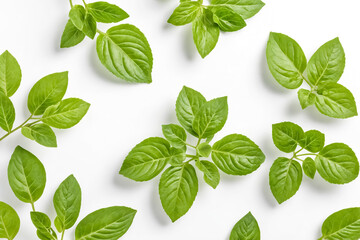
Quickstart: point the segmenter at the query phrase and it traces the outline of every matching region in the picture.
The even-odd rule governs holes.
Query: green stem
[[[194,146],[185,142],[186,145],[191,147],[195,149],[196,149],[196,146]]]
[[[197,148],[199,145],[201,141],[201,138],[199,138],[195,148]]]
[[[35,212],[35,207],[33,202],[31,202],[32,211]]]
[[[295,157],[304,156],[316,156],[319,154],[308,153],[306,154],[295,155],[297,156]]]
[[[302,162],[305,161],[299,158],[295,157],[295,159],[300,161]]]
[[[186,153],[186,157],[191,158],[198,158],[198,156],[187,154]]]
[[[86,4],[85,0],[82,0],[83,3],[86,9],[87,4]]]
[[[310,89],[313,89],[314,85],[310,82],[301,74],[302,77],[305,82],[309,84],[308,85],[312,88]]]
[[[302,151],[304,148],[302,147],[301,149],[295,152],[294,151],[294,155],[295,155]]]
[[[73,4],[72,0],[69,0],[69,1],[71,8],[73,8]]]
[[[1,137],[0,140],[1,141],[12,133],[18,130],[23,127],[26,123],[32,119],[33,115],[31,115],[28,119],[24,120],[26,121],[22,123],[22,124],[8,132],[8,133]]]
[[[100,34],[106,35],[107,34],[98,29],[96,29],[96,32]]]
[[[64,236],[65,230],[64,230],[61,235],[61,240],[63,240]]]

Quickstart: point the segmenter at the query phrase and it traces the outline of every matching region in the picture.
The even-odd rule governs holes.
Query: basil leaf
[[[249,174],[258,169],[265,159],[265,156],[260,149],[255,143],[245,136],[238,134],[232,134],[225,137],[214,144],[212,148],[212,159],[219,169],[228,174],[235,175],[245,175]]]
[[[39,80],[32,88],[28,96],[28,108],[31,113],[35,115],[39,115],[43,114],[48,107],[57,103],[61,101],[61,100],[65,94],[67,88],[68,82],[68,72],[59,72],[61,73],[56,73],[48,75]]]
[[[260,240],[260,229],[256,220],[250,211],[249,213],[242,218],[236,223],[231,232],[230,239],[231,240]]]
[[[0,238],[14,239],[18,232],[20,227],[20,220],[18,215],[14,209],[9,205],[5,203],[0,201]]]
[[[211,4],[213,5],[224,6],[231,8],[233,10],[238,14],[244,19],[246,19],[250,18],[260,11],[261,9],[265,4],[260,0],[211,0]]]
[[[197,148],[199,155],[203,157],[209,157],[212,150],[211,146],[208,143],[204,142],[200,144],[199,144]]]
[[[169,162],[170,158],[170,145],[165,139],[157,137],[153,137],[144,140],[133,148],[125,159],[122,165],[121,169],[119,173],[123,175],[128,178],[132,179],[136,181],[148,181],[156,176],[164,169],[165,165]]]
[[[198,15],[202,13],[202,7],[200,3],[198,2],[188,1],[190,2],[185,2],[180,4],[174,11],[168,20],[168,23],[178,26],[185,25],[192,22],[196,19]]]
[[[159,192],[161,201],[163,208],[172,221],[174,222],[185,214],[191,207],[196,197],[198,190],[198,181],[194,167],[187,163],[180,167],[170,167],[164,171],[161,177],[159,187]]]
[[[219,26],[220,30],[224,31],[225,32],[230,32],[237,31],[245,27],[247,25],[246,24],[243,18],[238,14],[230,8],[223,6],[217,6],[210,8],[213,13],[213,19],[215,23]]]
[[[16,59],[7,51],[4,51],[0,56],[0,91],[4,93],[6,96],[11,97],[17,90],[20,85],[22,75],[20,67]]]
[[[38,229],[36,233],[40,240],[56,240],[57,238],[56,234],[51,228],[49,229]]]
[[[176,115],[178,120],[183,127],[191,134],[197,137],[198,135],[193,129],[193,123],[195,116],[198,112],[201,107],[206,103],[206,100],[204,96],[200,93],[192,89],[185,86],[184,86],[179,94],[179,95],[176,102]]]
[[[19,146],[17,146],[11,157],[8,167],[8,176],[9,184],[14,193],[18,199],[26,203],[33,203],[37,201],[41,196],[44,190],[46,182],[46,173],[43,165],[38,158],[28,151],[24,149]]]
[[[341,143],[334,143],[324,147],[315,159],[316,167],[318,171],[322,178],[331,183],[338,184],[343,184],[348,183],[356,179],[359,173],[359,163],[357,158],[355,154],[350,147],[345,144]]]
[[[166,125],[162,125],[162,130],[163,134],[173,147],[178,148],[186,148],[186,142],[187,136],[185,131],[181,126],[174,124],[170,124]]]
[[[305,174],[306,175],[313,180],[316,172],[316,168],[315,163],[313,159],[309,157],[307,157],[303,162],[302,166]]]
[[[186,158],[186,149],[181,149],[171,147],[170,152],[171,155],[169,163],[173,166],[178,166],[182,165],[182,164]]]
[[[131,225],[134,217],[137,211],[131,208],[116,206],[111,207],[100,209],[88,215],[83,219],[79,223],[76,228],[75,233],[75,240],[98,240],[103,239],[112,240],[116,240],[125,234]]]
[[[73,24],[77,29],[82,30],[84,25],[85,19],[86,11],[84,7],[80,5],[76,5],[72,7],[69,13],[69,17]]]
[[[12,130],[13,124],[15,120],[15,110],[13,104],[10,99],[6,95],[1,92],[0,93],[0,127],[4,130],[8,132],[9,132]]]
[[[47,125],[42,123],[40,124],[33,125],[29,127],[27,127],[31,130],[30,135],[36,142],[44,146],[49,147],[57,147],[57,143],[55,134],[51,128]]]
[[[356,103],[352,94],[349,90],[340,84],[336,83],[328,82],[330,83],[319,84],[317,92],[316,100],[315,104],[317,108],[321,113],[330,117],[337,118],[347,118],[357,116],[357,110]]]
[[[67,48],[72,47],[82,42],[85,37],[85,34],[75,26],[71,20],[69,19],[66,25],[63,33],[61,39],[60,47],[63,48]]]
[[[222,98],[217,98],[204,103],[195,116],[193,123],[193,129],[198,135],[200,139],[209,137],[213,135],[222,129],[227,119],[228,113],[228,108],[227,97],[220,97]]]
[[[41,119],[43,122],[55,128],[63,129],[70,128],[77,124],[84,117],[88,110],[90,106],[90,104],[80,99],[76,98],[69,98],[63,100],[59,103],[55,105],[48,107],[44,113]]]
[[[34,225],[37,229],[47,229],[51,228],[51,221],[49,217],[44,213],[40,212],[36,212],[34,211],[30,213],[31,219]]]
[[[356,240],[360,238],[360,208],[347,208],[349,209],[344,209],[330,215],[324,222],[322,226],[322,236],[319,240],[323,239],[330,240],[346,239],[347,240]]]
[[[298,190],[301,184],[302,178],[302,170],[301,165],[297,162],[293,160],[287,158],[281,157],[276,159],[272,166],[270,170],[269,177],[269,181],[271,190],[275,198],[279,204],[283,203],[294,195]]]
[[[210,10],[206,9],[203,9],[203,11],[201,15],[196,18],[192,25],[193,39],[197,49],[202,58],[205,58],[215,47],[218,41],[219,36],[220,32],[219,28],[215,23],[213,20],[213,14]]]
[[[25,125],[25,126],[21,128],[21,131],[22,135],[32,140],[35,140],[31,133],[31,128],[29,126]]]
[[[344,50],[339,40],[339,38],[335,38],[321,46],[310,59],[307,68],[307,75],[310,82],[316,86],[320,83],[329,82],[337,82],[340,78],[343,73],[345,66],[345,55]]]
[[[94,39],[94,38],[96,34],[97,26],[96,22],[94,18],[91,14],[87,13],[86,13],[84,21],[84,24],[82,30],[85,35],[92,39]]]
[[[72,227],[75,223],[79,215],[81,206],[81,189],[76,179],[73,175],[70,175],[62,182],[56,191],[53,198],[53,202],[57,215],[56,219],[62,224],[60,224],[63,228],[61,232]]]
[[[302,109],[304,109],[314,104],[315,104],[316,96],[316,95],[308,90],[304,89],[300,89],[298,92],[298,98],[301,105]]]
[[[290,89],[295,89],[301,86],[303,82],[303,77],[302,75],[306,68],[307,63],[306,58],[303,51],[297,42],[291,38],[283,34],[271,32],[267,46],[266,53],[267,61],[270,71],[275,79],[284,87]]]
[[[100,1],[101,2],[96,2],[88,4],[87,3],[87,8],[90,14],[94,17],[97,22],[110,23],[115,23],[123,20],[129,17],[129,15],[123,10],[117,6],[106,2]]]
[[[296,148],[299,143],[303,140],[305,136],[304,132],[300,126],[291,122],[281,122],[283,123],[273,124],[272,129],[272,135],[273,141],[276,147],[280,150],[287,153],[293,152]]]
[[[203,160],[201,161],[196,161],[196,165],[198,169],[204,173],[204,181],[208,184],[214,189],[217,187],[220,181],[220,174],[218,168],[212,163],[208,161]]]
[[[152,81],[151,73],[153,64],[153,59],[151,49],[147,40],[143,33],[139,29],[132,25],[126,24],[116,26],[109,29],[106,34],[100,34],[97,40],[97,54],[102,64],[111,72],[116,76],[129,82],[146,83],[151,83]]]
[[[305,136],[303,140],[301,141],[300,142],[300,146],[311,152],[316,153],[323,149],[323,148],[325,144],[325,135],[319,131],[315,130],[311,130],[306,132],[305,131]]]

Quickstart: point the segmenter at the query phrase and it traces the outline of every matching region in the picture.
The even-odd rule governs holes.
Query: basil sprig
[[[269,177],[269,182],[271,190],[276,200],[280,204],[292,197],[298,190],[301,184],[304,172],[309,178],[313,179],[317,171],[321,177],[330,183],[337,184],[343,184],[348,183],[356,179],[359,174],[359,162],[353,150],[347,145],[343,143],[333,143],[325,146],[325,135],[317,130],[310,130],[306,132],[299,126],[291,122],[283,122],[273,125],[272,132],[273,140],[276,147],[283,152],[292,154],[291,158],[281,157],[275,160],[270,170]]]
[[[105,32],[98,29],[98,23],[117,23],[129,17],[127,13],[118,6],[103,1],[88,3],[82,0],[83,5],[73,5],[72,0],[70,0],[71,9],[69,13],[69,18],[61,38],[61,48],[68,48],[76,45],[83,41],[86,36],[93,40],[98,32],[99,36],[97,37],[96,46],[97,54],[102,64],[113,74],[117,77],[129,82],[140,83],[152,83],[152,78],[153,57],[150,46],[144,34],[138,28],[133,25],[127,24],[122,24],[112,27]]]
[[[216,133],[222,129],[227,119],[228,113],[227,97],[218,98],[207,101],[202,94],[188,87],[183,87],[176,101],[176,116],[182,126],[174,124],[163,125],[162,128],[165,138],[153,137],[146,139],[134,147],[126,157],[119,173],[136,181],[149,181],[158,175],[166,168],[160,177],[159,191],[161,202],[165,211],[173,222],[183,216],[191,207],[196,197],[198,190],[198,178],[193,163],[203,174],[205,182],[215,189],[219,183],[220,179],[219,169],[229,175],[247,175],[258,169],[265,159],[264,154],[256,144],[244,135],[238,134],[231,134],[216,142],[211,147],[210,142]],[[196,144],[187,143],[187,132],[197,138]],[[206,160],[211,155],[213,162]]]

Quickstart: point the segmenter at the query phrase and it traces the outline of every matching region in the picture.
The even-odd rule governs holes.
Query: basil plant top
[[[162,128],[165,138],[155,137],[146,139],[134,147],[125,159],[119,173],[136,181],[147,181],[158,175],[166,168],[160,177],[159,191],[161,202],[164,209],[173,222],[183,216],[192,206],[198,191],[198,178],[193,163],[204,175],[204,179],[212,188],[216,188],[220,180],[219,169],[229,175],[247,175],[258,169],[265,159],[264,154],[256,144],[244,135],[238,134],[231,134],[218,141],[211,146],[210,142],[216,133],[222,129],[227,119],[228,113],[227,97],[218,98],[207,101],[202,94],[185,86],[181,91],[176,102],[176,114],[181,126],[174,124],[163,125]],[[187,133],[195,136],[198,140],[196,144],[187,143]],[[211,155],[212,161],[204,160]],[[192,152],[187,153],[188,147]]]

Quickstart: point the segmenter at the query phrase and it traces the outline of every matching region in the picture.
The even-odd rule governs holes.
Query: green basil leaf
[[[125,159],[122,165],[121,169],[119,173],[130,179],[137,181],[147,181],[153,178],[159,174],[163,170],[165,166],[169,161],[171,157],[170,152],[170,144],[165,139],[157,137],[153,137],[144,140],[133,148]]]
[[[315,104],[317,108],[321,113],[330,117],[337,118],[347,118],[357,116],[357,109],[355,100],[351,92],[347,88],[337,83],[328,82],[330,83],[319,84],[317,92],[316,100]]]
[[[220,174],[218,168],[212,163],[208,161],[203,160],[201,161],[196,161],[196,165],[198,169],[204,173],[204,181],[208,184],[214,189],[217,187],[220,181]]]
[[[178,148],[186,148],[186,142],[187,136],[185,131],[181,126],[174,124],[169,124],[167,125],[162,125],[162,131],[165,137],[170,143],[173,147]]]
[[[143,33],[133,25],[124,24],[110,28],[105,34],[100,34],[97,40],[97,54],[102,64],[111,72],[116,76],[129,82],[146,83],[151,83],[152,81],[151,73],[153,64],[153,59],[151,49],[147,40]]]
[[[32,125],[29,127],[27,127],[31,130],[30,135],[36,142],[44,146],[49,147],[57,147],[57,143],[55,134],[51,128],[48,125],[41,123],[40,124]]]
[[[203,11],[201,15],[196,18],[192,25],[193,39],[197,49],[202,58],[205,58],[215,47],[218,41],[219,36],[220,32],[218,25],[213,21],[213,14],[210,10],[206,9],[203,9]]]
[[[266,53],[267,61],[270,71],[275,79],[284,87],[290,89],[295,89],[301,86],[303,82],[303,77],[302,75],[306,68],[307,63],[305,55],[303,51],[297,42],[291,38],[283,34],[271,32],[267,46]]]
[[[85,19],[86,11],[84,7],[80,5],[76,5],[72,7],[69,13],[69,17],[73,24],[77,29],[82,30],[83,28]]]
[[[303,162],[302,166],[305,174],[306,175],[313,180],[316,172],[316,168],[315,163],[313,159],[309,157],[307,157]]]
[[[249,213],[242,218],[236,223],[231,232],[230,239],[231,240],[260,240],[260,229],[256,220],[250,211]]]
[[[21,131],[22,135],[32,140],[35,140],[31,133],[31,128],[27,125],[25,125],[25,126],[21,128]]]
[[[320,83],[329,82],[337,82],[340,78],[343,73],[345,66],[345,55],[344,50],[339,40],[339,38],[335,38],[321,46],[314,54],[310,59],[307,68],[307,75],[309,80],[312,84],[316,86]]]
[[[170,150],[171,157],[169,163],[173,166],[178,166],[182,165],[186,158],[186,149],[173,148],[173,146]]]
[[[11,97],[17,90],[20,85],[22,75],[20,67],[16,59],[7,51],[4,51],[0,56],[0,91],[4,93],[6,96]]]
[[[179,95],[176,102],[176,115],[178,120],[183,127],[191,134],[197,137],[198,135],[193,129],[193,123],[195,116],[198,112],[201,107],[206,103],[206,100],[204,96],[200,93],[192,89],[185,86],[184,86],[179,94]]]
[[[174,222],[185,214],[191,207],[196,197],[198,190],[198,181],[194,167],[187,163],[180,167],[170,167],[164,171],[161,177],[159,187],[159,192],[161,201],[163,208],[172,221]]]
[[[81,119],[85,116],[90,106],[90,104],[80,99],[76,98],[69,98],[63,100],[59,103],[55,105],[48,107],[44,113],[41,119],[43,122],[55,128],[63,129],[70,128],[74,126],[79,123]]]
[[[62,182],[56,191],[53,198],[53,203],[57,214],[57,218],[60,223],[60,226],[63,226],[63,230],[71,228],[75,223],[79,215],[81,206],[81,189],[79,184],[74,176],[70,175]]]
[[[316,95],[308,90],[304,89],[300,89],[298,92],[298,98],[301,105],[302,109],[304,109],[314,104],[315,104],[316,96]]]
[[[18,215],[14,209],[9,205],[5,203],[0,201],[0,238],[14,239],[18,232],[20,227],[20,219]]]
[[[168,23],[172,24],[176,26],[179,26],[188,24],[194,21],[202,11],[202,7],[200,3],[198,2],[188,1],[190,2],[185,2],[180,4],[174,11],[168,20]]]
[[[210,8],[213,13],[213,19],[215,23],[219,26],[220,30],[224,31],[225,32],[230,32],[237,31],[245,27],[247,25],[246,24],[243,18],[233,10],[230,8],[223,6],[217,6]]]
[[[32,88],[28,96],[28,108],[31,113],[35,115],[39,115],[43,114],[48,107],[57,103],[61,101],[61,100],[65,94],[67,88],[68,82],[68,72],[59,72],[61,73],[56,73],[48,75],[39,80]]]
[[[343,184],[348,183],[356,179],[359,174],[359,163],[357,158],[355,154],[350,147],[345,144],[341,143],[334,143],[324,147],[315,159],[316,167],[318,171],[322,178],[331,183],[338,184]]]
[[[311,152],[316,153],[323,149],[323,148],[325,144],[325,135],[319,131],[315,130],[311,130],[306,132],[305,131],[305,136],[303,140],[301,141],[300,142],[300,146]]]
[[[86,13],[84,21],[84,24],[82,30],[85,35],[92,39],[94,39],[94,38],[96,34],[97,26],[96,22],[94,18],[91,14],[87,13]]]
[[[87,3],[87,8],[90,14],[94,17],[97,22],[110,23],[115,23],[123,20],[129,17],[129,15],[123,10],[117,6],[106,2],[100,1],[101,2],[96,2],[88,4]]]
[[[318,240],[337,240],[341,239],[352,240],[356,240],[360,238],[360,208],[350,208],[341,210],[329,216],[324,222],[322,226],[322,237]]]
[[[222,98],[217,98],[209,101],[202,105],[202,106],[197,113],[193,121],[193,127],[194,131],[198,134],[199,138],[201,139],[209,137],[213,135],[222,129],[227,119],[228,113],[228,108],[227,97],[220,97]]]
[[[299,143],[303,140],[305,136],[304,132],[300,126],[291,122],[281,122],[283,123],[273,124],[272,129],[272,135],[273,141],[276,147],[280,150],[287,153],[293,152],[296,148]]]
[[[64,230],[65,229],[63,224],[60,219],[56,217],[54,220],[54,224],[58,232],[63,232]]]
[[[200,144],[199,144],[197,148],[199,155],[203,157],[209,157],[211,153],[212,149],[210,145],[208,143],[204,142]]]
[[[19,146],[17,146],[14,152],[11,157],[8,167],[8,176],[9,184],[14,193],[18,199],[26,203],[33,203],[37,201],[41,196],[44,190],[46,182],[46,173],[43,165],[37,157],[28,151],[24,149]]]
[[[63,48],[67,48],[75,46],[84,40],[85,36],[85,34],[75,26],[71,20],[69,19],[66,25],[63,33],[61,39],[60,47]]]
[[[38,229],[36,232],[38,237],[39,237],[40,240],[53,240],[58,238],[54,238],[54,236],[49,232],[52,230],[42,229]]]
[[[131,225],[136,214],[136,210],[130,208],[117,206],[100,209],[88,215],[83,219],[79,223],[76,228],[75,233],[75,240],[99,240],[103,239],[110,240],[116,240],[125,234]]]
[[[8,132],[9,132],[12,130],[13,124],[15,120],[15,110],[13,104],[10,99],[6,95],[1,92],[0,93],[0,127],[4,130]]]
[[[33,222],[34,226],[38,229],[47,229],[51,228],[51,221],[50,219],[45,213],[32,211],[30,214],[32,222]]]
[[[246,175],[251,173],[258,169],[265,160],[265,156],[258,146],[255,143],[245,136],[238,134],[232,134],[225,137],[214,144],[212,148],[212,153],[211,155],[212,159],[219,169],[228,174],[235,175]]]
[[[244,19],[246,19],[250,18],[260,11],[261,9],[265,4],[260,0],[211,0],[211,4],[213,5],[224,6],[231,8],[233,10],[238,14]]]
[[[300,164],[296,161],[287,158],[281,157],[276,159],[270,170],[269,177],[269,181],[271,190],[276,200],[280,204],[292,197],[298,190],[301,184],[302,180],[302,169]]]

